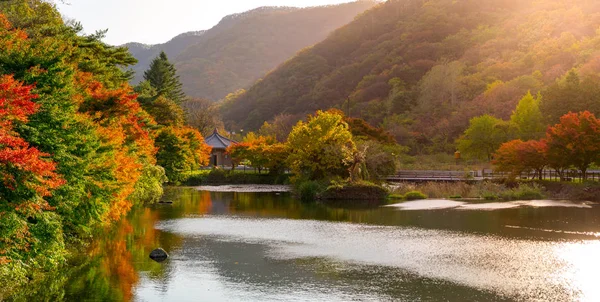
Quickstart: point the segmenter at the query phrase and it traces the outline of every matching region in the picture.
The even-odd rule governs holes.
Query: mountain
[[[333,107],[342,109],[353,117],[360,117],[393,133],[400,143],[425,146],[434,145],[446,151],[452,151],[454,139],[467,127],[471,117],[486,113],[505,119],[510,116],[520,98],[530,90],[534,94],[553,84],[573,68],[582,76],[597,76],[600,69],[600,2],[587,0],[562,1],[548,0],[390,0],[367,11],[314,46],[303,50],[256,83],[245,92],[224,102],[221,108],[227,125],[234,129],[256,129],[279,114],[299,115]]]
[[[134,68],[136,75],[134,84],[140,81],[151,60],[163,49],[177,68],[186,93],[191,96],[218,100],[235,91],[249,86],[262,76],[303,48],[323,40],[334,30],[352,21],[355,16],[378,3],[375,1],[363,0],[344,4],[304,8],[278,7],[262,7],[243,13],[226,16],[214,27],[208,30],[183,34],[164,44],[148,46],[137,43],[126,44],[139,62]]]
[[[149,45],[133,42],[122,45],[128,48],[130,52],[139,62],[132,68],[135,72],[135,77],[132,84],[136,84],[143,80],[143,74],[148,68],[151,61],[159,55],[161,51],[164,51],[170,59],[180,54],[183,50],[189,46],[199,42],[206,31],[193,31],[178,35],[166,43],[154,45]]]

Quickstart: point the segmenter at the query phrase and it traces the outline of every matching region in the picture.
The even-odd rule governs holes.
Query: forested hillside
[[[149,46],[131,42],[126,45],[139,62],[134,68],[136,72],[135,83],[141,80],[143,70],[147,69],[150,60],[158,55],[161,50],[174,60],[184,86],[184,91],[191,96],[219,100],[229,93],[249,86],[262,76],[304,47],[310,46],[324,39],[334,30],[348,23],[358,14],[375,5],[375,1],[364,0],[345,4],[300,9],[287,7],[265,7],[225,17],[218,25],[206,31],[183,34],[164,44]]]
[[[130,52],[139,62],[130,68],[136,73],[131,83],[136,84],[143,80],[143,72],[149,67],[151,60],[158,56],[162,50],[170,57],[175,57],[183,51],[187,47],[200,41],[202,36],[207,31],[194,31],[181,34],[175,37],[166,43],[154,45],[149,45],[133,42],[122,45],[128,48]]]
[[[225,101],[222,107],[225,121],[231,128],[256,129],[279,114],[297,115],[334,107],[340,108],[350,116],[363,118],[375,125],[380,125],[393,134],[399,143],[413,147],[413,153],[425,148],[430,152],[454,150],[456,138],[468,127],[470,118],[487,113],[501,119],[508,119],[521,98],[529,91],[534,95],[541,91],[542,98],[540,106],[547,124],[555,124],[560,116],[570,111],[590,110],[596,114],[600,113],[598,94],[594,93],[600,69],[600,2],[585,0],[564,1],[548,0],[390,0],[362,14],[354,21],[336,31],[322,42],[301,52],[267,75],[244,93]]]

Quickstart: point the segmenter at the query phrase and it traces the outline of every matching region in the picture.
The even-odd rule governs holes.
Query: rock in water
[[[150,253],[150,258],[155,261],[160,263],[161,262],[165,261],[168,257],[168,255],[166,251],[161,248],[157,248]]]

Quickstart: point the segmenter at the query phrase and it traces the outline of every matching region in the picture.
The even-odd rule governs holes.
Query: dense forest
[[[534,95],[541,93],[540,106],[545,125],[558,123],[560,117],[570,111],[588,110],[596,114],[600,113],[597,90],[600,67],[600,5],[597,1],[581,0],[569,1],[539,0],[464,0],[390,0],[365,12],[349,24],[337,30],[324,41],[302,51],[263,78],[246,91],[226,99],[221,106],[225,123],[233,129],[258,129],[265,122],[283,116],[301,116],[319,109],[339,108],[349,116],[362,118],[389,131],[400,144],[410,146],[413,153],[454,152],[456,140],[468,126],[471,118],[485,114],[504,120],[509,119],[519,100],[529,92]]]
[[[0,276],[4,281],[0,294],[35,278],[34,272],[52,270],[67,260],[67,247],[91,236],[94,230],[117,221],[136,204],[158,201],[163,192],[164,181],[176,182],[182,173],[194,170],[207,163],[210,150],[198,130],[185,126],[184,111],[180,106],[182,94],[174,67],[164,54],[155,59],[144,76],[144,86],[136,87],[137,95],[127,83],[132,75],[124,70],[136,61],[125,48],[109,46],[102,42],[103,32],[87,35],[82,34],[79,23],[65,24],[53,5],[41,0],[13,0],[0,2],[0,157]]]
[[[209,30],[182,34],[164,44],[149,46],[136,43],[125,44],[139,62],[132,69],[137,73],[133,83],[137,84],[142,78],[143,71],[147,68],[150,60],[163,51],[174,60],[184,86],[184,91],[190,96],[215,100],[221,99],[229,93],[249,86],[262,76],[303,48],[323,40],[334,30],[348,23],[358,14],[375,5],[376,1],[366,0],[337,5],[305,8],[277,7],[262,7],[247,12],[224,17],[218,24]]]

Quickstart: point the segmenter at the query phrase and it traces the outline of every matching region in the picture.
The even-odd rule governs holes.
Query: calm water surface
[[[58,273],[39,288],[19,297],[80,301],[374,301],[531,301],[600,301],[600,206],[545,201],[513,203],[470,204],[446,201],[423,201],[388,207],[344,208],[296,202],[286,193],[237,193],[200,191],[192,189],[169,189],[164,198],[174,204],[135,209],[129,217],[107,232],[75,260],[71,267]],[[155,247],[162,247],[170,253],[170,259],[160,265],[147,258]]]

